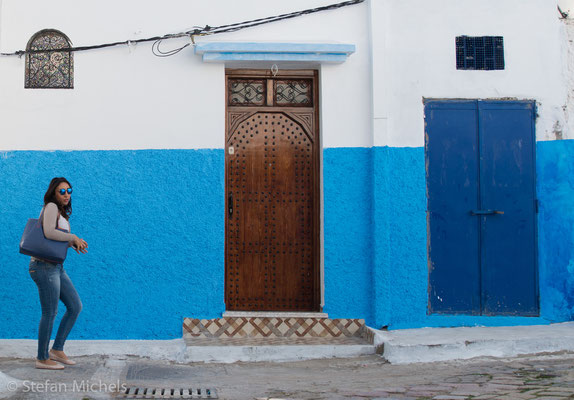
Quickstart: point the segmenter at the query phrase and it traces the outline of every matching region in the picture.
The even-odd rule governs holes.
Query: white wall
[[[126,46],[75,53],[74,90],[24,89],[25,57],[0,57],[0,150],[31,149],[81,149],[220,148],[224,146],[225,118],[224,65],[203,63],[190,47],[173,57],[159,58],[151,54],[151,42],[130,50]],[[107,0],[89,3],[67,0],[50,3],[38,0],[1,0],[0,5],[0,51],[7,52],[23,49],[31,36],[39,30],[50,28],[61,30],[77,46],[141,38],[191,29],[195,25],[220,25],[331,4],[333,0],[292,0],[288,2],[253,0],[220,0],[216,2],[208,0],[170,0],[159,2],[136,0],[117,1]],[[347,146],[369,146],[371,142],[369,51],[366,3],[354,6],[297,18],[233,33],[201,38],[196,40],[338,43],[356,44],[358,50],[343,64],[320,67],[322,84],[321,113],[323,143],[324,147]],[[178,40],[164,43],[165,48],[178,47]]]
[[[374,144],[400,147],[424,146],[423,98],[501,98],[534,99],[538,102],[540,118],[537,123],[537,136],[539,140],[555,138],[555,126],[564,126],[564,107],[566,103],[566,92],[564,85],[565,38],[559,21],[555,2],[547,0],[432,0],[370,0],[373,49],[373,94]],[[504,36],[505,71],[456,71],[455,37],[460,35],[479,36]],[[564,137],[572,137],[571,132],[564,132]]]
[[[567,41],[567,49],[565,50],[566,56],[565,79],[565,83],[567,91],[567,99],[565,111],[566,117],[565,125],[563,127],[563,131],[564,137],[570,138],[574,138],[574,18],[574,7],[569,18],[562,21]]]
[[[562,11],[571,14],[570,17],[574,16],[574,0],[558,0],[558,5]]]
[[[306,65],[320,70],[321,89],[320,98],[321,133],[324,147],[387,145],[394,146],[424,146],[423,98],[503,98],[534,99],[539,103],[538,140],[555,139],[559,130],[564,138],[574,137],[574,117],[566,121],[564,107],[574,106],[574,100],[567,101],[568,72],[566,30],[559,20],[555,0],[368,0],[363,4],[302,17],[228,34],[197,38],[197,41],[238,41],[341,43],[356,44],[356,51],[345,63],[336,65]],[[81,149],[222,148],[224,144],[224,65],[203,63],[190,47],[173,57],[157,58],[151,54],[151,44],[140,44],[131,50],[124,46],[75,54],[75,86],[74,90],[24,89],[24,58],[0,57],[0,150],[27,149]],[[38,0],[0,0],[0,51],[5,52],[23,49],[31,36],[40,29],[55,28],[67,34],[75,46],[146,37],[190,29],[195,25],[219,25],[330,4],[337,0],[293,0],[288,2],[256,0],[218,0],[169,0],[159,3],[147,0],[103,1],[94,3],[60,0],[56,5]],[[454,40],[457,35],[504,35],[506,69],[502,71],[456,71]],[[177,47],[181,42],[167,41],[164,48]]]

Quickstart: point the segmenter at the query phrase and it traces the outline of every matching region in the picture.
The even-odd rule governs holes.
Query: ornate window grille
[[[312,80],[277,80],[275,83],[275,104],[282,106],[304,106],[308,107],[313,106],[312,97]]]
[[[238,79],[238,80],[229,80],[229,93],[228,97],[229,101],[229,105],[254,106],[260,106],[265,104],[266,96],[266,82],[263,80],[254,80]]]
[[[27,51],[33,51],[26,54],[25,88],[73,88],[73,53],[69,51],[53,51],[60,49],[67,49],[71,48],[71,43],[67,36],[57,30],[47,29],[36,33],[30,40],[27,46]]]

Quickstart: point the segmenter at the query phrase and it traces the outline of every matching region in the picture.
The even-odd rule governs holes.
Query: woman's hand
[[[78,254],[83,253],[85,253],[84,254],[88,252],[87,249],[88,245],[87,242],[80,238],[76,237],[77,238],[73,240],[72,246],[74,249]]]

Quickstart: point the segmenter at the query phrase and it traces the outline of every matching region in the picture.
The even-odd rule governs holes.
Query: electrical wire
[[[176,54],[190,45],[192,43],[188,43],[178,48],[168,51],[165,52],[160,49],[160,45],[163,39],[162,39],[155,41],[152,46],[152,52],[155,56],[160,57],[168,57]]]
[[[176,54],[190,45],[190,43],[175,49],[167,51],[162,51],[159,47],[162,41],[172,39],[184,37],[189,37],[193,43],[194,36],[202,36],[233,32],[248,28],[297,17],[329,10],[333,10],[361,3],[366,0],[351,0],[333,4],[325,6],[288,13],[230,24],[213,27],[207,25],[202,28],[198,26],[191,30],[172,34],[168,34],[146,38],[106,43],[95,45],[73,47],[56,49],[36,50],[20,50],[10,53],[0,53],[0,56],[21,56],[26,54],[60,52],[78,52],[106,48],[121,45],[130,45],[145,42],[153,42],[152,47],[153,54],[159,57],[168,57]]]
[[[212,28],[208,27],[209,28],[208,32],[212,34],[230,32],[245,28],[288,19],[319,12],[336,9],[361,3],[365,0],[351,0],[343,2],[315,8],[299,11],[279,15],[275,16],[251,20]]]

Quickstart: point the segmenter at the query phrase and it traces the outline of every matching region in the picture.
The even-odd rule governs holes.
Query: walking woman
[[[35,366],[41,369],[65,369],[63,364],[72,365],[77,363],[69,359],[63,351],[64,344],[82,308],[82,304],[78,294],[61,263],[56,263],[32,257],[30,262],[29,273],[38,288],[42,313],[38,334],[38,351]],[[52,178],[44,197],[44,206],[40,215],[45,237],[52,240],[69,242],[67,244],[79,253],[86,253],[88,245],[85,241],[70,233],[69,218],[72,212],[72,202],[71,198],[72,190],[71,184],[63,177]],[[55,318],[57,314],[59,299],[66,305],[66,311],[61,321],[51,351],[49,347],[51,334]]]

